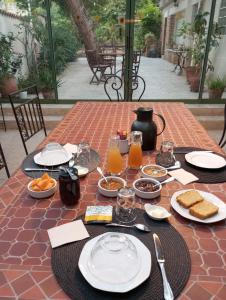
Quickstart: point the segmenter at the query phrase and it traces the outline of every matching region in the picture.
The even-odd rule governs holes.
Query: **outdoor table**
[[[0,262],[0,299],[14,299],[18,297],[22,299],[68,299],[67,295],[63,292],[57,283],[51,269],[51,249],[47,229],[70,221],[79,215],[84,213],[87,205],[100,205],[115,204],[115,200],[106,198],[97,193],[97,183],[99,176],[98,172],[93,172],[81,180],[81,198],[78,205],[74,207],[63,207],[58,191],[53,197],[43,200],[32,199],[27,193],[26,186],[30,179],[19,169],[0,189],[0,251],[1,255]],[[221,149],[208,135],[206,131],[199,123],[183,103],[132,103],[78,102],[60,123],[39,146],[40,149],[46,144],[53,141],[63,144],[67,142],[77,144],[82,140],[88,141],[93,149],[99,153],[103,170],[106,165],[106,157],[109,137],[119,129],[130,131],[130,126],[137,116],[132,112],[140,106],[153,107],[154,112],[162,114],[166,121],[166,130],[158,137],[157,150],[162,140],[172,140],[176,146],[191,146],[210,149],[219,153],[223,153]],[[214,224],[203,224],[186,220],[170,208],[170,198],[175,191],[182,189],[195,188],[213,193],[225,202],[226,183],[216,184],[208,184],[194,183],[184,186],[174,181],[162,187],[160,204],[172,212],[169,221],[185,239],[190,252],[192,268],[190,278],[179,299],[206,299],[225,299],[226,295],[226,225],[225,220]],[[125,172],[124,177],[130,185],[139,175],[133,169]],[[145,162],[153,159],[156,152],[145,153]],[[137,207],[142,208],[145,201],[138,198]],[[123,158],[126,167],[127,154]],[[161,126],[156,118],[157,126]]]
[[[114,60],[114,74],[116,74],[116,63],[117,57],[122,56],[126,53],[125,52],[121,50],[111,50],[105,49],[107,50],[98,54],[104,58],[109,58],[113,60]]]
[[[174,49],[167,49],[167,51],[174,53],[177,55],[177,63],[176,63],[174,68],[173,71],[174,73],[179,67],[179,73],[177,74],[181,74],[182,70],[184,67],[185,60],[186,58],[187,52],[186,50]]]

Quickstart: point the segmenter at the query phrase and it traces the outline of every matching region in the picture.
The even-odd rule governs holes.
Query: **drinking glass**
[[[133,222],[136,218],[135,207],[135,193],[133,189],[132,188],[124,187],[126,188],[121,188],[118,192],[117,199],[116,208],[115,212],[117,220],[121,223],[129,223]]]
[[[119,140],[117,136],[113,136],[110,140],[110,141],[107,158],[107,171],[112,175],[120,175],[122,171],[123,167],[123,160],[119,150],[118,144],[119,146]]]
[[[170,141],[163,141],[161,145],[160,152],[157,156],[156,159],[157,164],[158,164],[164,167],[169,167],[175,164],[175,158],[173,153],[174,143]]]
[[[90,163],[90,147],[89,143],[85,142],[80,142],[78,146],[77,161],[77,165],[84,167],[89,169]]]
[[[142,143],[142,132],[138,131],[133,131],[135,132],[131,132],[130,136],[130,140],[131,140],[129,153],[128,162],[128,168],[133,169],[137,169],[138,171],[142,165],[142,151],[141,147]]]

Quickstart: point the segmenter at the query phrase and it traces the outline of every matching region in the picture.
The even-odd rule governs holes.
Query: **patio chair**
[[[89,66],[93,74],[93,76],[90,82],[90,84],[95,83],[93,84],[98,84],[102,81],[104,81],[106,80],[106,76],[105,72],[107,68],[110,68],[111,72],[110,74],[112,74],[112,69],[113,65],[111,62],[107,61],[104,60],[104,57],[102,57],[98,54],[97,50],[86,50],[85,52]],[[100,75],[98,77],[98,73],[99,71]]]
[[[113,75],[109,77],[105,80],[104,86],[104,90],[110,101],[115,100],[119,101],[123,101],[123,83],[122,79],[118,76],[117,75]],[[141,76],[137,75],[133,75],[132,78],[132,95],[138,96],[136,100],[139,101],[142,97],[144,93],[146,88],[146,84],[144,79]]]
[[[28,151],[26,146],[26,142],[37,133],[43,129],[45,136],[47,136],[42,110],[38,92],[36,84],[29,87],[10,94],[9,97],[10,101],[14,114],[20,134],[26,154],[28,155]],[[22,92],[27,92],[27,96],[26,99],[19,99],[19,94]]]
[[[5,120],[4,113],[1,101],[0,104],[0,108],[2,116],[2,121],[4,130],[6,131],[6,125]]]
[[[10,176],[9,170],[7,165],[3,151],[1,144],[0,145],[0,170],[4,168],[5,168],[8,179]]]
[[[219,142],[219,145],[222,149],[226,144],[226,140],[225,136],[226,130],[226,105],[225,103],[224,110],[224,125],[223,132],[221,138]]]
[[[141,50],[136,50],[134,51],[133,52],[133,61],[132,70],[134,75],[138,75],[139,68],[141,59]],[[122,66],[122,77],[124,76],[125,62],[125,55],[123,55]]]

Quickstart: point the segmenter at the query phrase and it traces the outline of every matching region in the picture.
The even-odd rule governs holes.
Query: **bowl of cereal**
[[[164,181],[167,177],[168,172],[167,171],[164,167],[157,165],[154,164],[150,165],[146,165],[141,169],[142,177],[147,178],[152,178],[157,180],[161,182]]]
[[[107,181],[103,178],[101,178],[98,182],[98,192],[107,197],[116,197],[119,189],[125,187],[126,185],[126,181],[123,179],[119,177],[115,176],[106,176]]]
[[[133,183],[133,187],[137,196],[146,199],[151,199],[155,198],[159,196],[161,192],[162,186],[160,182],[154,179],[150,178],[142,178],[135,180]]]

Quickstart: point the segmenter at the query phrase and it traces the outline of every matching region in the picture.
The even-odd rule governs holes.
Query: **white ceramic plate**
[[[195,166],[208,169],[217,169],[226,166],[226,160],[222,157],[218,155],[211,153],[204,152],[198,151],[192,151],[194,152],[187,153],[185,156],[185,160],[189,163]]]
[[[183,208],[181,205],[179,205],[176,199],[177,196],[189,190],[181,190],[174,193],[171,199],[171,204],[175,211],[176,211],[182,216],[188,219],[203,223],[212,223],[220,221],[225,219],[226,217],[226,204],[216,196],[210,193],[198,190],[197,190],[201,195],[204,199],[214,204],[219,207],[219,210],[217,214],[209,218],[203,220],[195,217],[190,214],[188,209]]]
[[[66,163],[67,162],[72,158],[72,154],[67,152],[68,151],[58,151],[54,152],[51,152],[51,154],[44,157],[42,157],[41,152],[37,153],[34,157],[34,162],[39,165],[44,166],[54,166]]]
[[[111,284],[100,280],[91,273],[88,266],[88,262],[92,248],[100,237],[104,235],[104,233],[92,239],[86,243],[81,252],[78,264],[80,270],[82,274],[89,284],[95,288],[105,291],[119,293],[124,293],[129,291],[137,287],[143,282],[150,276],[151,268],[151,254],[147,247],[139,240],[135,237],[131,235],[127,234],[126,235],[132,242],[135,246],[137,250],[140,260],[140,268],[136,276],[128,282],[120,284]]]

